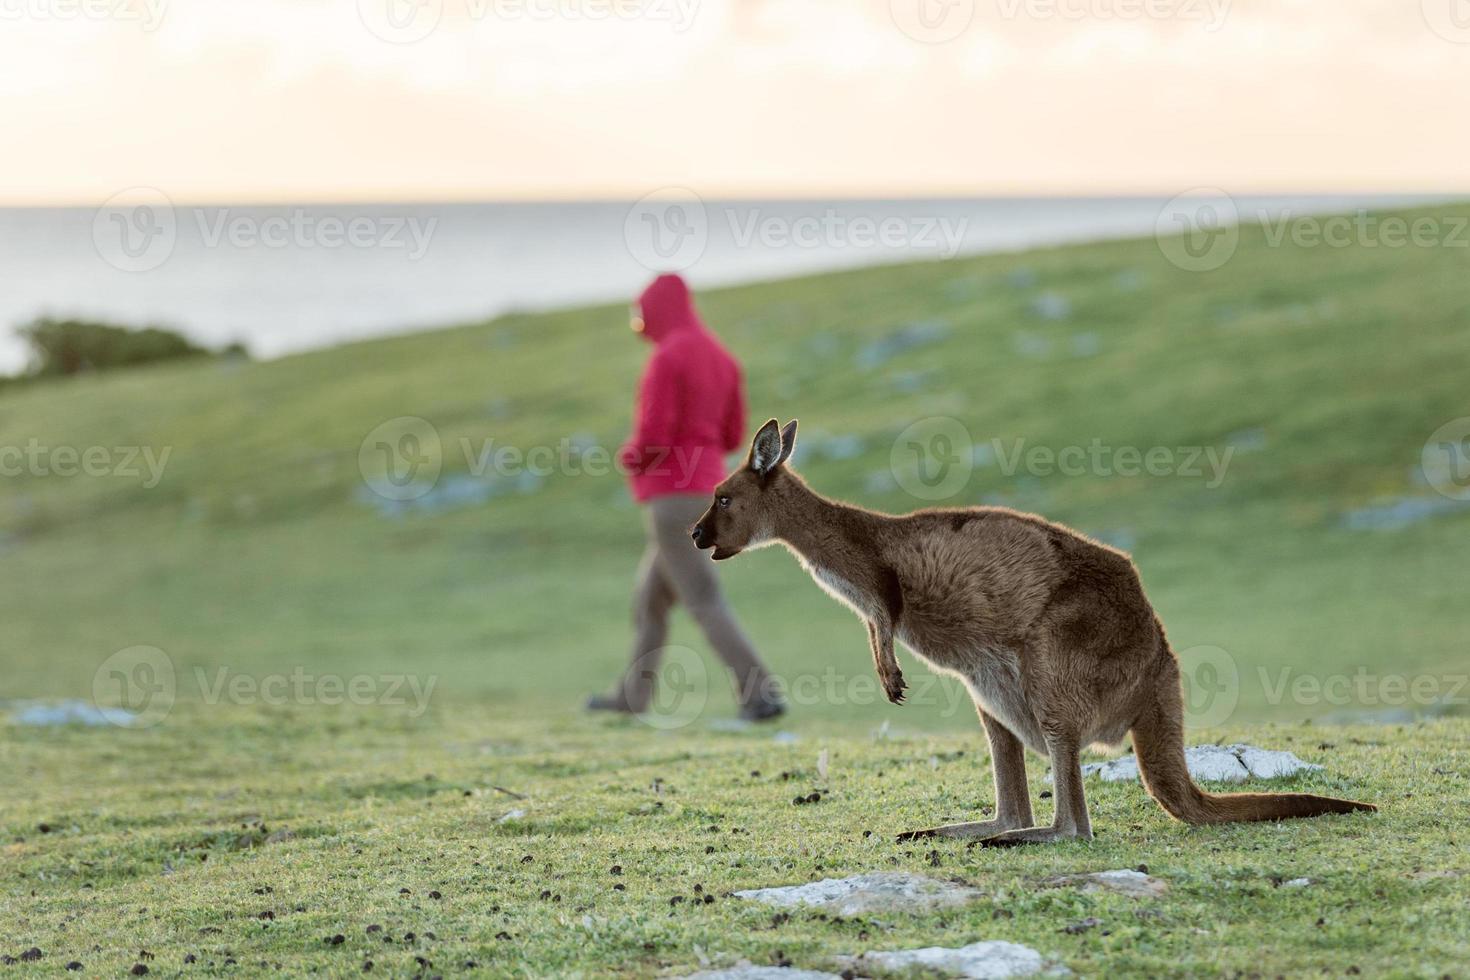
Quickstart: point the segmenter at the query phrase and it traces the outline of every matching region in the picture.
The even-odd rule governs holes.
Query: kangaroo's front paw
[[[905,699],[904,692],[907,686],[900,671],[895,670],[891,673],[884,674],[881,678],[888,700],[897,706],[903,704]]]

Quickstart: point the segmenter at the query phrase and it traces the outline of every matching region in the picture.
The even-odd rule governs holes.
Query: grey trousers
[[[676,604],[682,603],[731,673],[741,705],[758,701],[767,694],[769,674],[722,594],[712,559],[694,546],[689,530],[709,505],[708,496],[674,495],[655,499],[645,506],[645,523],[648,542],[639,571],[633,606],[635,637],[631,659],[621,689],[628,706],[637,711],[646,710],[651,702],[664,647],[667,642],[669,616]]]

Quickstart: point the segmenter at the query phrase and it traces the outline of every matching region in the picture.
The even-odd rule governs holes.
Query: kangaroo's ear
[[[757,432],[752,442],[748,464],[750,469],[762,476],[769,474],[782,461],[782,439],[778,422],[772,418]]]
[[[778,461],[778,465],[785,464],[791,456],[795,448],[798,422],[794,418],[781,431],[781,451]]]

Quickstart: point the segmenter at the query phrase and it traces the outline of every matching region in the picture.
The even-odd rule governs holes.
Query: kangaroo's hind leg
[[[1067,732],[1047,732],[1047,745],[1054,777],[1056,810],[1051,827],[1031,827],[1006,831],[979,842],[982,847],[1009,846],[1028,843],[1044,843],[1073,839],[1091,840],[1092,836],[1080,766],[1080,747],[1076,736]]]
[[[1024,748],[1017,736],[977,704],[977,709],[986,731],[990,747],[996,802],[996,817],[988,821],[953,824],[899,835],[898,842],[937,837],[962,838],[986,838],[1008,831],[1032,826],[1033,818],[1027,784]]]

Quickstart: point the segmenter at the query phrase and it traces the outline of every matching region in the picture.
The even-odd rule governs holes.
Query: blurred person
[[[757,722],[782,715],[786,707],[771,689],[769,673],[722,594],[713,563],[694,546],[689,530],[709,505],[711,493],[726,475],[725,454],[744,447],[745,405],[740,365],[698,317],[687,283],[677,275],[661,275],[641,294],[632,318],[632,328],[654,346],[639,387],[634,432],[619,452],[619,462],[628,474],[634,499],[641,504],[648,543],[640,566],[633,604],[635,633],[630,663],[616,692],[589,698],[588,709],[641,714],[652,705],[670,614],[677,603],[683,603],[734,678],[742,718]]]

